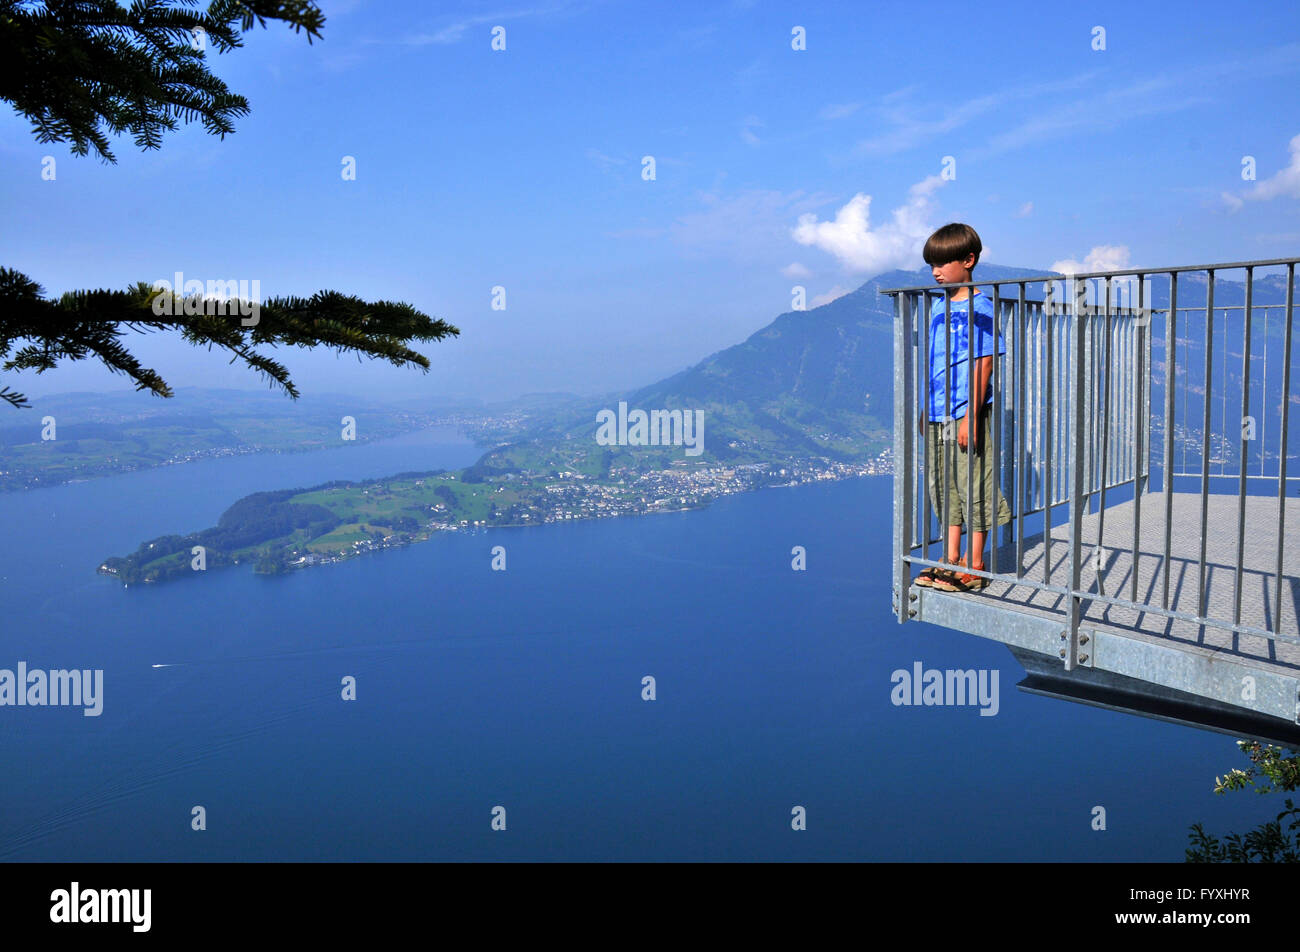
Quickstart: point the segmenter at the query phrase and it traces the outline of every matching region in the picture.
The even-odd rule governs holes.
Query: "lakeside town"
[[[767,488],[783,488],[813,483],[892,473],[892,450],[862,464],[813,459],[787,462],[710,466],[690,471],[669,469],[634,475],[629,469],[615,470],[610,475],[624,477],[613,481],[596,479],[573,471],[560,472],[557,478],[544,479],[542,493],[527,505],[517,503],[496,518],[475,519],[453,518],[445,502],[431,507],[437,514],[419,531],[411,533],[395,532],[375,538],[354,541],[349,548],[330,554],[305,552],[285,565],[292,568],[341,562],[361,554],[408,545],[425,540],[438,531],[478,531],[486,528],[552,524],[569,521],[680,511],[701,508],[724,496]],[[529,478],[528,474],[506,474],[484,480],[488,483],[498,483],[494,493],[505,492],[506,484]]]
[[[568,469],[545,475],[528,471],[484,476],[481,481],[467,482],[454,473],[415,474],[368,482],[334,484],[294,494],[258,493],[260,509],[241,517],[248,541],[243,547],[206,554],[206,567],[253,561],[259,574],[278,574],[289,570],[339,562],[363,554],[425,541],[438,532],[553,524],[567,521],[679,511],[704,507],[724,495],[891,473],[891,450],[862,463],[815,459],[677,468],[639,472],[617,467],[602,479]],[[146,543],[130,557],[104,559],[97,571],[129,583],[158,581],[191,574],[190,554],[195,545],[206,545],[208,530],[183,537],[172,536]],[[285,506],[324,513],[327,519],[307,527],[282,520]],[[253,502],[255,497],[245,497],[235,507]]]

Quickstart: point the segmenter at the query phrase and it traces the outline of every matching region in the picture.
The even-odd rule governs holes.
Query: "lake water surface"
[[[166,585],[124,587],[94,570],[105,556],[126,554],[147,538],[209,527],[232,502],[249,492],[471,464],[482,451],[446,430],[311,454],[241,457],[177,466],[0,497],[0,585],[5,611],[0,667],[104,669],[103,715],[85,718],[79,708],[0,707],[0,857],[12,861],[531,860],[1182,860],[1189,824],[1202,820],[1212,832],[1249,829],[1281,809],[1272,797],[1212,794],[1213,776],[1245,763],[1230,738],[1017,692],[1022,671],[1002,645],[924,624],[898,625],[889,607],[890,480],[877,477],[736,495],[700,511],[442,535],[426,543],[267,579],[243,565]],[[998,713],[982,717],[977,706],[894,706],[891,673],[915,665],[998,673]],[[807,550],[807,571],[791,571],[793,547]],[[506,547],[507,570],[491,570],[495,545]],[[206,809],[206,831],[190,829],[194,806]],[[341,680],[355,677],[357,700],[343,701]],[[807,830],[790,829],[794,807],[805,808]],[[1104,806],[1108,828],[1092,830],[1092,809]],[[641,699],[644,676],[655,678],[656,700]],[[505,807],[506,830],[492,830],[494,807]]]

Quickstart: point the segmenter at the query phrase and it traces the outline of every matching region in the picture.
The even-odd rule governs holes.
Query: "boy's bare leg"
[[[947,553],[946,559],[952,563],[956,564],[962,562],[961,551],[961,546],[962,526],[948,526]]]
[[[974,530],[972,534],[970,550],[971,558],[971,562],[970,567],[980,571],[987,571],[984,562],[984,551],[987,535],[986,531]]]

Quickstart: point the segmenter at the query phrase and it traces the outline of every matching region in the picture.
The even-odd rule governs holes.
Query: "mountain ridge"
[[[815,308],[783,312],[741,341],[713,353],[685,369],[644,386],[610,394],[610,399],[589,401],[550,422],[522,432],[517,440],[486,453],[477,466],[485,473],[565,468],[594,474],[616,465],[643,470],[669,465],[683,455],[680,447],[640,446],[604,447],[598,467],[580,451],[584,443],[594,451],[595,414],[625,402],[629,409],[704,410],[706,423],[703,462],[738,463],[817,458],[843,462],[864,461],[878,455],[892,442],[893,314],[891,299],[880,294],[883,288],[933,283],[930,269],[894,270],[877,275],[850,292]],[[1043,271],[986,264],[978,266],[978,277],[999,280],[1043,275]]]

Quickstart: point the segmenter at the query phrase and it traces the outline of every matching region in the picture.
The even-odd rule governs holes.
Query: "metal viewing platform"
[[[1300,474],[1287,474],[1298,443],[1289,421],[1294,392],[1292,339],[1296,259],[1272,260],[889,289],[895,305],[893,596],[899,622],[921,620],[1003,642],[1028,672],[1021,689],[1300,749]],[[954,314],[951,292],[964,287],[987,295],[993,306],[993,332],[1006,350],[993,361],[987,434],[1012,522],[991,533],[982,592],[950,593],[911,584],[920,568],[943,564],[943,533],[926,488],[929,449],[917,431],[929,393],[928,371],[937,340],[946,399],[954,380],[949,328],[961,321],[970,341],[979,317],[963,304]],[[957,458],[978,487],[969,453]],[[978,405],[967,370],[967,404]]]

